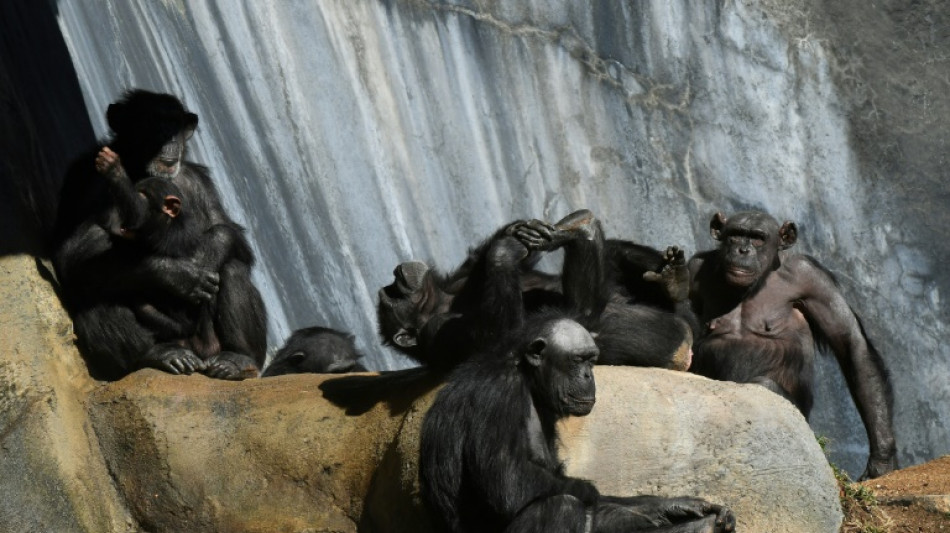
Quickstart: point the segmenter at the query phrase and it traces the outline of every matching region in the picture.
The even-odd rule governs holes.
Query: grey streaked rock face
[[[883,355],[893,377],[900,459],[908,466],[949,452],[950,352],[946,346],[950,277],[941,266],[947,263],[950,189],[946,177],[950,104],[944,75],[950,56],[946,11],[941,2],[780,0],[613,2],[428,2],[395,0],[384,2],[59,2],[58,12],[95,128],[105,134],[104,109],[128,85],[174,92],[202,117],[192,155],[210,166],[230,210],[245,224],[260,259],[255,275],[271,312],[271,342],[275,346],[296,327],[321,324],[352,330],[377,369],[405,366],[407,362],[378,347],[374,322],[375,293],[401,260],[423,259],[448,269],[463,259],[465,249],[507,220],[526,217],[555,218],[585,206],[605,220],[608,233],[659,247],[674,243],[695,251],[712,246],[706,229],[711,213],[755,207],[800,224],[800,247],[834,270]],[[830,438],[833,459],[856,475],[863,469],[867,449],[863,429],[833,358],[822,358],[812,426]]]

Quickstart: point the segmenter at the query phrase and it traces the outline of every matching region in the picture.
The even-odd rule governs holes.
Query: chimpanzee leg
[[[571,234],[575,237],[566,242],[562,274],[563,293],[569,305],[584,316],[591,317],[599,316],[606,304],[608,298],[605,274],[604,235],[599,221],[587,209],[570,214],[554,225],[558,230]]]
[[[214,324],[223,351],[249,356],[259,368],[263,365],[266,351],[266,333],[267,329],[266,312],[263,301],[258,291],[251,282],[249,268],[245,263],[233,260],[224,264],[220,272],[219,292],[216,298]]]
[[[115,304],[98,304],[89,308],[76,311],[73,316],[74,328],[80,350],[86,358],[91,373],[96,379],[115,380],[138,368],[137,359],[146,353],[155,343],[152,333],[141,325],[136,319],[134,312],[128,307]]]
[[[583,503],[576,497],[564,494],[537,500],[520,511],[504,531],[508,533],[585,533],[590,531],[589,524],[591,519]]]

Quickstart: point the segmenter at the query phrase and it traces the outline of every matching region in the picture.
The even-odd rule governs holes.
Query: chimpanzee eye
[[[756,247],[760,247],[764,245],[765,244],[765,240],[763,238],[759,237],[754,237],[751,239],[751,243]]]

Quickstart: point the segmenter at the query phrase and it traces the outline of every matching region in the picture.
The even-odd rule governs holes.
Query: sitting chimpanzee
[[[781,225],[770,215],[759,212],[742,212],[727,218],[718,212],[710,223],[711,235],[721,243],[718,249],[700,253],[690,259],[691,287],[690,296],[696,313],[705,324],[705,330],[696,342],[692,371],[716,379],[760,384],[792,401],[807,418],[813,402],[812,392],[816,341],[831,348],[840,363],[854,399],[867,430],[871,454],[863,477],[877,477],[896,468],[896,447],[892,424],[891,393],[883,361],[870,342],[860,321],[843,297],[833,276],[812,257],[785,252],[797,239],[797,226],[788,221]]]
[[[115,247],[123,249],[131,257],[156,257],[177,258],[192,257],[203,240],[201,228],[197,226],[188,205],[183,205],[181,191],[171,180],[152,176],[132,184],[115,154],[107,147],[100,152],[100,161],[108,179],[117,211],[120,215],[118,233],[126,242],[117,242]],[[211,377],[225,378],[240,377],[256,377],[258,368],[255,361],[246,355],[222,352],[214,318],[218,297],[195,304],[164,291],[150,291],[142,289],[124,291],[122,296],[129,305],[141,325],[152,332],[156,345],[179,356],[170,358],[170,363],[181,373],[201,372]],[[243,261],[252,261],[252,252],[243,239],[234,243],[233,256]],[[240,371],[238,376],[231,375],[235,365]]]
[[[366,368],[359,362],[361,355],[356,348],[353,335],[330,328],[315,326],[295,330],[263,372],[261,377],[267,377],[297,373],[334,373],[365,372]]]
[[[689,364],[692,333],[689,307],[677,303],[675,295],[685,302],[686,270],[682,253],[672,247],[666,254],[624,241],[605,241],[599,221],[587,210],[577,211],[554,225],[537,220],[519,221],[506,226],[470,252],[468,259],[450,275],[442,275],[420,262],[403,263],[394,270],[395,282],[379,291],[378,318],[383,341],[431,368],[448,369],[491,342],[511,319],[511,315],[551,307],[575,312],[594,334],[601,351],[601,363],[685,369]],[[545,274],[533,269],[541,252],[561,248],[565,249],[562,276]]]
[[[587,416],[595,402],[595,384],[592,367],[600,351],[585,327],[556,313],[535,313],[522,323],[517,316],[501,336],[502,341],[485,353],[475,354],[456,368],[428,411],[421,430],[420,477],[422,499],[442,532],[622,532],[709,533],[734,531],[735,518],[729,509],[697,498],[645,496],[621,497],[601,496],[591,482],[566,476],[557,454],[557,421],[567,416]]]
[[[263,364],[266,346],[266,314],[260,295],[249,279],[253,259],[242,231],[225,213],[216,190],[205,168],[185,160],[185,145],[197,126],[198,116],[187,111],[175,96],[136,90],[127,92],[121,100],[109,106],[106,118],[114,134],[108,151],[97,149],[96,173],[91,160],[78,161],[66,179],[53,249],[53,259],[65,303],[73,319],[78,342],[94,376],[104,379],[116,379],[140,367],[153,367],[177,374],[201,370],[219,378],[239,379],[247,375],[247,360],[258,368]],[[141,246],[132,246],[123,231],[123,216],[129,216],[128,207],[114,201],[115,191],[122,191],[109,181],[118,156],[131,184],[152,176],[172,182],[188,204],[190,224],[200,239],[193,252],[143,254]],[[211,303],[211,319],[220,348],[210,365],[176,343],[161,342],[165,332],[142,317],[142,308],[133,309],[139,300],[129,294],[165,295],[168,302],[178,300],[186,307],[176,310],[166,307],[165,314],[176,317],[202,303]]]

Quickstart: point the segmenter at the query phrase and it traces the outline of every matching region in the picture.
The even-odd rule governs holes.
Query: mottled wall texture
[[[33,10],[49,10],[72,62],[87,114],[76,120],[105,136],[104,109],[128,86],[176,93],[202,118],[191,155],[211,168],[229,209],[247,228],[260,260],[254,275],[269,305],[272,346],[297,327],[321,324],[352,330],[376,369],[406,366],[408,362],[377,346],[374,314],[375,294],[398,262],[416,258],[450,269],[461,260],[467,247],[507,220],[526,217],[555,219],[579,207],[591,208],[605,221],[608,234],[659,247],[676,243],[694,252],[711,246],[707,223],[713,212],[757,207],[800,224],[800,247],[834,271],[881,351],[893,378],[900,457],[904,466],[950,452],[950,350],[946,345],[950,276],[940,265],[947,264],[950,193],[947,177],[950,124],[950,12],[937,0],[840,0],[600,1],[481,0],[96,1],[58,0]],[[816,432],[831,437],[833,459],[855,474],[864,467],[867,440],[833,357],[821,359],[817,406],[811,421]],[[6,81],[21,103],[53,90],[25,74]],[[42,199],[56,180],[20,178],[15,192]],[[21,120],[41,121],[48,102]],[[23,59],[3,49],[5,63],[19,65]],[[3,5],[8,12],[28,3],[17,0]]]

